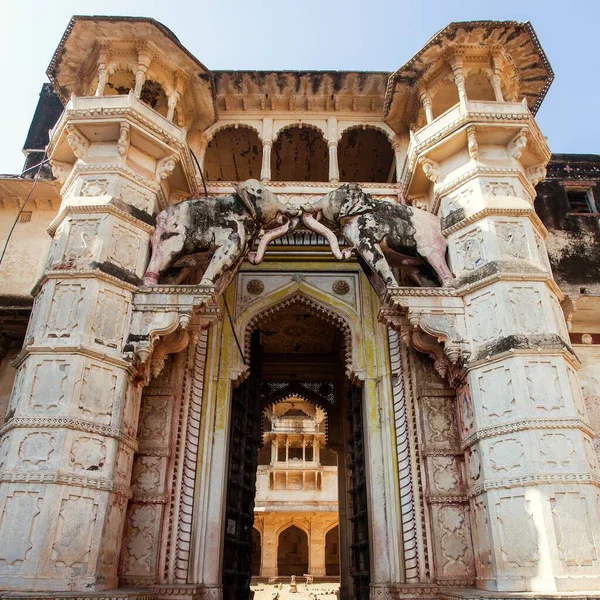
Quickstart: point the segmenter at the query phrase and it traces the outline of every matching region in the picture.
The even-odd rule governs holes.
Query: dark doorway
[[[306,533],[296,526],[292,525],[280,533],[278,542],[277,557],[278,572],[279,576],[290,576],[292,575],[301,576],[308,573],[309,557],[309,552],[308,537]]]
[[[325,309],[310,306],[304,297],[286,300],[280,309],[270,310],[256,324],[251,343],[250,376],[232,392],[231,424],[226,515],[223,556],[223,600],[244,600],[250,596],[250,579],[260,571],[260,535],[253,525],[258,464],[282,460],[285,452],[287,463],[312,463],[318,459],[323,466],[337,466],[339,524],[328,533],[325,552],[325,575],[340,577],[340,598],[368,599],[370,577],[369,564],[369,531],[366,504],[366,487],[362,413],[362,389],[352,384],[346,376],[346,348],[350,336],[337,316],[329,318]],[[291,396],[303,399],[326,413],[327,443],[315,455],[316,449],[287,447],[261,448],[265,410]],[[278,539],[277,560],[277,577],[310,574],[309,537],[300,527],[292,526],[282,531]],[[283,483],[274,479],[270,484],[273,491],[282,488]],[[289,476],[284,489],[294,489],[295,482]],[[312,489],[313,479],[306,479],[302,489]],[[321,476],[314,476],[314,489],[319,490]],[[290,412],[285,415],[291,419],[303,417]]]

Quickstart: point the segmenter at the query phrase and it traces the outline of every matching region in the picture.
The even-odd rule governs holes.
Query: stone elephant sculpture
[[[268,190],[258,180],[250,179],[236,187],[235,193],[224,197],[192,199],[170,206],[157,215],[156,227],[151,240],[151,258],[144,277],[144,284],[152,285],[157,283],[161,274],[182,257],[203,252],[214,251],[201,280],[201,285],[216,285],[226,273],[231,271],[248,255],[249,261],[256,265],[262,260],[266,247],[270,241],[283,235],[296,226],[301,211],[282,203],[275,194]],[[248,252],[256,240],[259,246],[256,252]]]
[[[410,206],[377,200],[365,192],[355,182],[342,185],[319,200],[304,206],[303,223],[310,229],[324,236],[328,241],[334,255],[340,259],[347,259],[355,251],[363,265],[382,280],[386,286],[398,286],[391,267],[417,267],[424,261],[434,270],[443,285],[449,285],[454,278],[446,262],[446,241],[441,232],[440,221],[435,215]],[[336,225],[351,247],[340,251],[336,235],[314,217],[315,213],[321,213],[324,219]]]

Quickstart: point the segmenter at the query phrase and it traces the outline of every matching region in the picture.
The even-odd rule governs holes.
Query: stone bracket
[[[186,347],[190,337],[186,333],[194,316],[194,325],[206,329],[220,317],[215,288],[211,286],[187,285],[156,285],[149,287],[141,287],[133,296],[133,308],[128,338],[125,347],[125,352],[135,365],[147,364],[154,352],[151,369],[154,375],[161,370],[167,354],[179,351]]]
[[[456,290],[437,288],[388,287],[379,314],[379,321],[399,332],[404,342],[429,355],[434,359],[435,368],[442,377],[455,378],[463,364],[469,360],[470,348],[467,337],[464,301]]]

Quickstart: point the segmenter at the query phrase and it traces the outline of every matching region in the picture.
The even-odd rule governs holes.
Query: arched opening
[[[162,86],[158,82],[151,80],[146,80],[142,88],[140,95],[140,100],[149,106],[164,117],[166,117],[168,113],[168,98]]]
[[[445,112],[454,106],[459,103],[459,99],[458,90],[454,81],[450,82],[443,82],[438,89],[432,99],[432,114],[434,119],[438,117]]]
[[[280,533],[278,541],[277,556],[277,567],[279,576],[290,576],[292,575],[301,576],[308,573],[309,561],[309,552],[308,535],[301,529],[294,525],[292,525]]]
[[[321,131],[311,127],[303,126],[292,126],[281,130],[273,146],[272,181],[307,181],[324,182],[329,180],[329,165],[327,145]]]
[[[369,539],[361,389],[351,382],[346,375],[347,357],[351,355],[351,329],[342,317],[303,294],[299,293],[263,311],[249,321],[245,331],[246,354],[251,374],[232,392],[225,535],[223,554],[223,600],[247,597],[244,568],[254,562],[244,558],[245,548],[251,546],[251,530],[256,514],[260,517],[262,536],[261,577],[287,577],[294,575],[326,576],[325,527],[339,523],[338,552],[344,588],[350,590],[349,598],[368,598],[370,578]],[[347,508],[343,522],[339,522],[339,508],[341,502]],[[301,531],[315,533],[315,545],[311,537]],[[352,465],[346,462],[351,455]]]
[[[495,101],[495,96],[492,84],[488,76],[480,72],[478,73],[470,73],[465,79],[465,89],[468,100],[475,101]]]
[[[104,95],[108,96],[111,95],[126,95],[135,88],[135,77],[132,72],[125,70],[119,70],[112,74],[109,78],[104,89]]]
[[[261,535],[259,531],[254,527],[252,529],[252,545],[251,568],[251,572],[252,576],[260,576],[261,562]]]
[[[251,178],[260,179],[262,155],[262,144],[256,131],[247,127],[228,127],[217,132],[208,145],[204,161],[204,170],[207,181],[244,181]]]
[[[340,571],[339,550],[339,527],[336,526],[327,532],[325,540],[325,552],[326,574],[328,576],[339,576]]]
[[[349,182],[395,182],[395,156],[394,151],[386,135],[380,130],[372,128],[352,128],[344,132],[338,145],[338,158],[340,181]]]

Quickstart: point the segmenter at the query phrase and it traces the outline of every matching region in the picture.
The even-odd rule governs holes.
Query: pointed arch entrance
[[[268,408],[290,397],[313,404],[326,413],[327,433],[326,450],[337,462],[337,481],[333,484],[339,507],[339,552],[345,597],[365,599],[369,596],[370,572],[370,545],[364,435],[361,388],[349,379],[353,354],[351,326],[339,313],[298,292],[245,320],[244,337],[249,375],[232,393],[222,580],[224,600],[247,597],[250,580],[255,491],[259,449],[261,445],[260,416]],[[271,535],[271,542],[275,544],[275,552],[270,554],[263,550],[262,573],[280,576],[312,574],[324,577],[327,572],[325,542],[326,526],[301,539],[290,534],[289,538]],[[321,465],[313,464],[319,452],[304,453],[304,444],[298,457],[293,456],[293,442],[286,444],[285,460],[279,461],[279,449],[260,454],[273,457],[286,477],[275,480],[274,489],[301,494],[307,491],[317,492],[320,485],[310,486],[311,479],[303,477],[299,481],[294,472],[300,459],[303,465],[309,457],[309,469],[319,470]],[[318,551],[303,552],[309,542],[318,544]],[[265,529],[261,540],[263,546],[269,543],[269,534]],[[284,415],[290,420],[303,413],[297,409],[298,415],[289,412]]]

